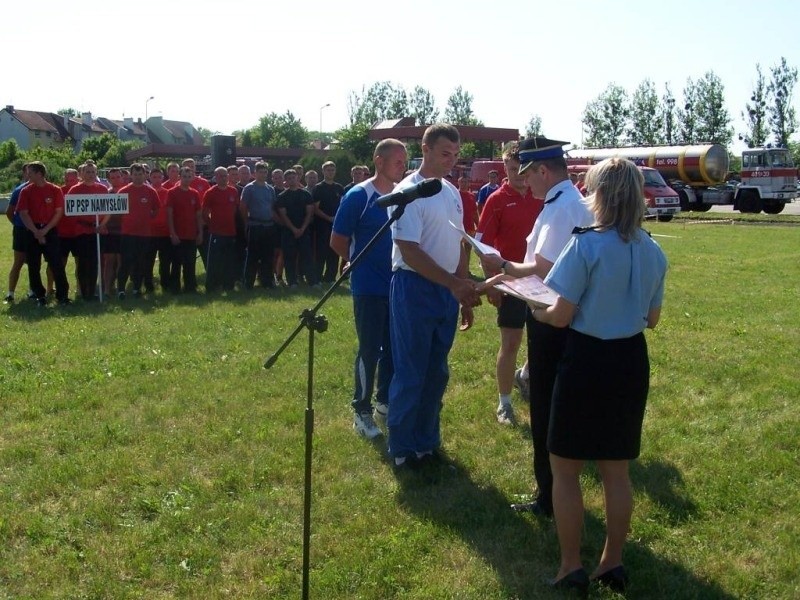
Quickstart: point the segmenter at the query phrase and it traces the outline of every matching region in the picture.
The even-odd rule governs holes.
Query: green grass
[[[24,302],[0,312],[0,598],[297,598],[301,590],[303,481],[307,335],[304,330],[269,371],[261,365],[295,328],[299,312],[317,299],[309,293],[255,292],[213,297],[167,298],[41,309]],[[674,223],[648,225],[671,261],[662,324],[648,335],[653,370],[641,459],[631,468],[637,504],[625,558],[633,579],[628,598],[791,598],[800,596],[800,443],[800,378],[796,375],[800,336],[800,228]],[[458,335],[451,357],[451,378],[443,413],[444,449],[455,465],[428,478],[396,477],[385,458],[385,442],[367,443],[352,433],[349,404],[354,338],[350,299],[344,288],[324,307],[330,329],[316,337],[311,580],[312,598],[493,599],[555,597],[542,581],[555,573],[558,557],[553,523],[513,513],[507,505],[533,491],[527,409],[515,398],[521,426],[506,429],[495,423],[494,359],[499,339],[491,306],[480,307],[474,330]],[[583,550],[587,566],[592,567],[603,545],[603,500],[595,469],[588,469],[583,479],[587,511]],[[11,251],[0,252],[0,277],[6,278]],[[10,248],[9,231],[2,230],[0,248]]]

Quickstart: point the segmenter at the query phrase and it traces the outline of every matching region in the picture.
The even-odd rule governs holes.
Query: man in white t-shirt
[[[442,180],[442,190],[434,196],[418,199],[405,206],[405,212],[392,226],[392,279],[390,293],[391,346],[395,369],[389,392],[389,413],[387,421],[389,436],[389,450],[397,466],[414,467],[437,458],[436,450],[441,446],[440,411],[449,376],[447,358],[454,339],[460,304],[461,308],[461,330],[467,330],[473,323],[473,307],[480,303],[475,284],[469,277],[467,259],[461,241],[461,234],[450,223],[460,226],[464,218],[459,191],[445,179],[455,165],[460,148],[460,137],[457,128],[446,124],[434,124],[427,128],[422,139],[423,160],[419,170],[406,177],[395,189],[416,185],[428,177]]]

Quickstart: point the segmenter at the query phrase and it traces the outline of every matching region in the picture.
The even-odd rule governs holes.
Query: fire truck
[[[786,202],[791,202],[797,195],[797,170],[793,164],[789,150],[782,148],[761,147],[745,150],[742,156],[741,182],[736,186],[725,183],[728,176],[729,161],[727,150],[720,144],[705,145],[613,148],[572,150],[569,154],[571,158],[592,160],[596,162],[612,156],[623,156],[642,166],[646,166],[657,169],[679,196],[681,208],[685,210],[707,211],[714,205],[733,205],[733,209],[745,213],[760,213],[777,214],[783,211]]]

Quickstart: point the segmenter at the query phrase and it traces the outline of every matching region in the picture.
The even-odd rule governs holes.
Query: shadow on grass
[[[494,486],[476,482],[459,462],[446,457],[446,463],[427,466],[418,471],[400,471],[396,473],[400,488],[397,499],[401,508],[445,531],[455,533],[479,555],[496,573],[505,597],[518,599],[560,597],[549,588],[545,580],[554,575],[558,566],[558,547],[553,521],[513,512],[509,507],[510,500]],[[631,575],[631,583],[626,598],[702,598],[726,600],[735,598],[713,582],[704,581],[681,565],[658,556],[642,543],[630,542],[625,549],[626,563]],[[605,525],[603,517],[587,512],[582,546],[584,562],[588,570],[593,568],[602,551],[605,535]],[[590,596],[600,598],[614,595],[593,586]],[[647,477],[657,478],[657,470],[653,469]]]
[[[233,306],[244,306],[258,302],[271,301],[302,300],[303,306],[309,308],[315,305],[326,290],[303,286],[293,289],[281,287],[270,289],[258,287],[248,290],[217,291],[209,293],[202,291],[190,293],[172,293],[159,291],[136,298],[129,293],[122,301],[115,296],[105,298],[102,303],[98,300],[88,301],[77,299],[68,306],[61,306],[53,302],[45,307],[40,307],[34,301],[25,299],[6,306],[6,314],[16,319],[33,322],[56,318],[88,317],[124,311],[138,311],[146,314],[172,306],[206,308],[209,304],[224,302]],[[349,294],[349,289],[340,287],[334,295]]]

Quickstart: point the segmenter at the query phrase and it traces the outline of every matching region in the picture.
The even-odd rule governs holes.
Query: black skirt
[[[563,458],[587,460],[627,460],[639,457],[642,425],[649,386],[649,362],[645,337],[643,333],[625,339],[603,340],[569,329],[565,350],[559,365],[553,394],[548,434],[548,451]]]

